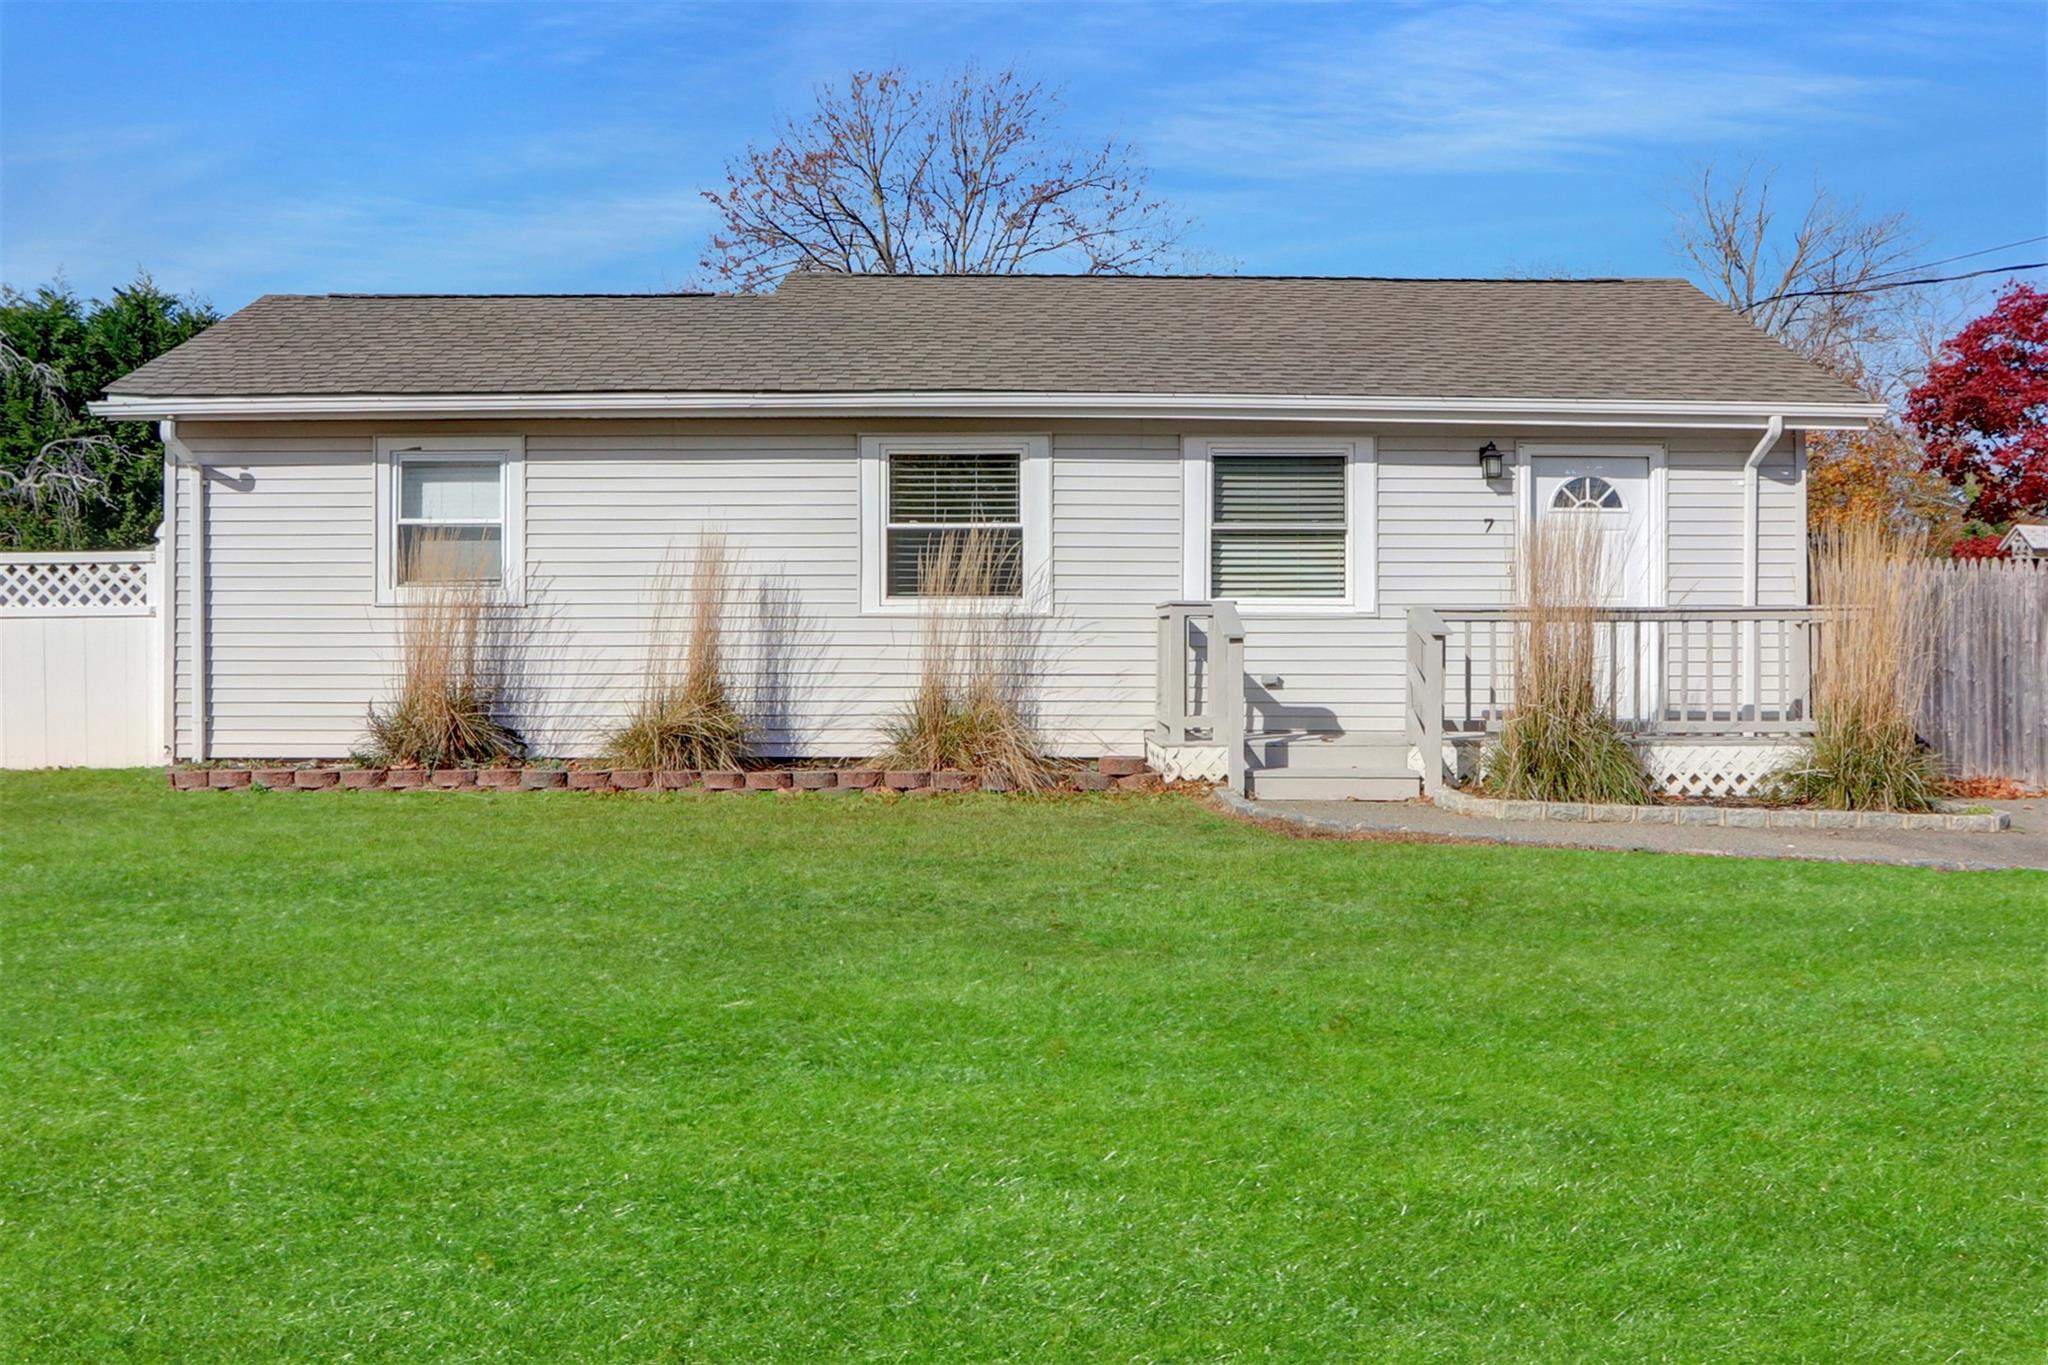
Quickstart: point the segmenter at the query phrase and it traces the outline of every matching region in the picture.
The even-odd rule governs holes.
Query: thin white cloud
[[[165,246],[147,262],[161,285],[180,291],[199,289],[226,278],[246,283],[250,291],[512,291],[585,288],[594,275],[621,289],[676,288],[690,277],[710,220],[707,208],[692,190],[568,195],[501,203],[456,205],[349,193],[281,199],[236,213],[184,214],[158,204],[156,236]],[[9,241],[6,265],[8,281],[22,285],[63,274],[80,281],[126,279],[136,267],[124,251],[125,232],[82,233],[73,227],[58,238]],[[244,298],[216,300],[232,307]]]
[[[1557,166],[1568,159],[1646,145],[1695,146],[1812,120],[1854,117],[1880,88],[1875,82],[1834,69],[1805,69],[1759,48],[1753,27],[1737,41],[1716,42],[1710,25],[1677,10],[1462,7],[1415,12],[1377,31],[1344,34],[1177,93],[1144,141],[1159,162],[1257,178],[1289,178],[1323,171],[1498,172]]]

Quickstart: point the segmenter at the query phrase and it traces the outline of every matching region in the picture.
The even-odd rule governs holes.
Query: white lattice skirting
[[[1227,763],[1223,746],[1167,746],[1148,736],[1145,745],[1147,765],[1157,773],[1169,784],[1182,781],[1221,782],[1227,780]]]
[[[1785,742],[1686,742],[1656,741],[1635,745],[1656,790],[1665,795],[1701,798],[1750,796],[1797,752],[1797,745]],[[1146,762],[1168,782],[1185,781],[1220,782],[1226,778],[1225,754],[1221,746],[1166,746],[1147,738]],[[1445,744],[1443,758],[1448,770],[1462,783],[1478,776],[1480,745],[1474,743]],[[1420,767],[1411,752],[1411,766]]]
[[[0,556],[0,611],[13,615],[146,615],[151,609],[150,573],[153,556],[147,553],[131,554],[106,553],[81,555],[41,554]]]
[[[1651,742],[1636,745],[1654,786],[1664,795],[1690,797],[1743,797],[1753,794],[1797,752],[1797,744],[1781,742]]]

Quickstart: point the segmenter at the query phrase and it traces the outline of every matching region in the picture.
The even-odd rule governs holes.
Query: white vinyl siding
[[[764,753],[866,757],[883,748],[885,724],[914,693],[922,625],[917,605],[875,612],[866,599],[868,546],[887,520],[880,498],[864,509],[864,441],[851,423],[598,421],[529,423],[524,435],[525,510],[506,530],[524,532],[528,598],[518,617],[523,656],[516,722],[542,754],[595,754],[641,687],[652,578],[664,555],[708,531],[724,531],[748,585],[734,624],[734,665]],[[362,745],[365,708],[391,695],[402,613],[378,606],[376,427],[366,423],[181,424],[180,437],[205,464],[203,522],[199,470],[180,471],[177,726],[184,757],[197,752],[197,699],[204,694],[215,758],[341,757]],[[1404,698],[1403,617],[1408,606],[1497,605],[1508,598],[1518,480],[1484,481],[1473,453],[1486,441],[1663,441],[1669,450],[1669,582],[1673,604],[1741,602],[1741,467],[1753,433],[1392,426],[1326,438],[1368,451],[1377,486],[1372,524],[1352,523],[1357,583],[1377,590],[1377,606],[1246,613],[1254,726],[1401,733]],[[1193,443],[1237,438],[1185,435],[1147,423],[1060,423],[1044,442],[1045,599],[1031,696],[1056,753],[1136,752],[1152,715],[1157,603],[1188,595],[1187,574],[1207,575],[1210,517],[1186,521],[1190,470],[1207,502],[1210,471],[1187,457]],[[1762,467],[1764,603],[1796,601],[1803,595],[1803,473],[1790,436]],[[1031,455],[1026,453],[1021,503],[1031,533]],[[194,588],[204,582],[209,613],[201,632]],[[208,537],[204,574],[196,557],[200,530]],[[936,427],[912,434],[936,442],[951,434]]]

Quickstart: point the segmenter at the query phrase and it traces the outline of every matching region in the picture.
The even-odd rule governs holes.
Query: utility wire
[[[1958,281],[1988,275],[2048,268],[2048,260],[1987,268],[1948,276],[1896,281],[1841,288],[1788,291],[1751,302],[1738,311],[1745,313],[1770,303],[1789,298],[1845,296],[1879,292],[1900,288]]]
[[[1936,260],[1879,272],[1869,277],[1865,283],[1891,278],[1895,276],[1933,268],[1959,261],[2018,247],[2031,245],[2048,240],[2048,235],[2041,235]]]

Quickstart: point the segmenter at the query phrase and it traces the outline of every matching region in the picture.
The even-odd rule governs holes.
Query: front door
[[[1645,457],[1605,455],[1579,457],[1539,455],[1531,459],[1535,516],[1541,520],[1559,516],[1594,519],[1604,532],[1602,605],[1641,607],[1657,605],[1653,598],[1649,460]]]
[[[1532,455],[1530,462],[1534,518],[1540,523],[1555,518],[1589,519],[1600,527],[1604,545],[1598,598],[1601,606],[1650,607],[1657,603],[1650,497],[1650,461],[1646,456],[1604,455]],[[1626,622],[1603,628],[1599,644],[1603,694],[1623,722],[1648,721],[1661,709],[1657,661],[1661,644],[1657,625],[1646,622]]]

